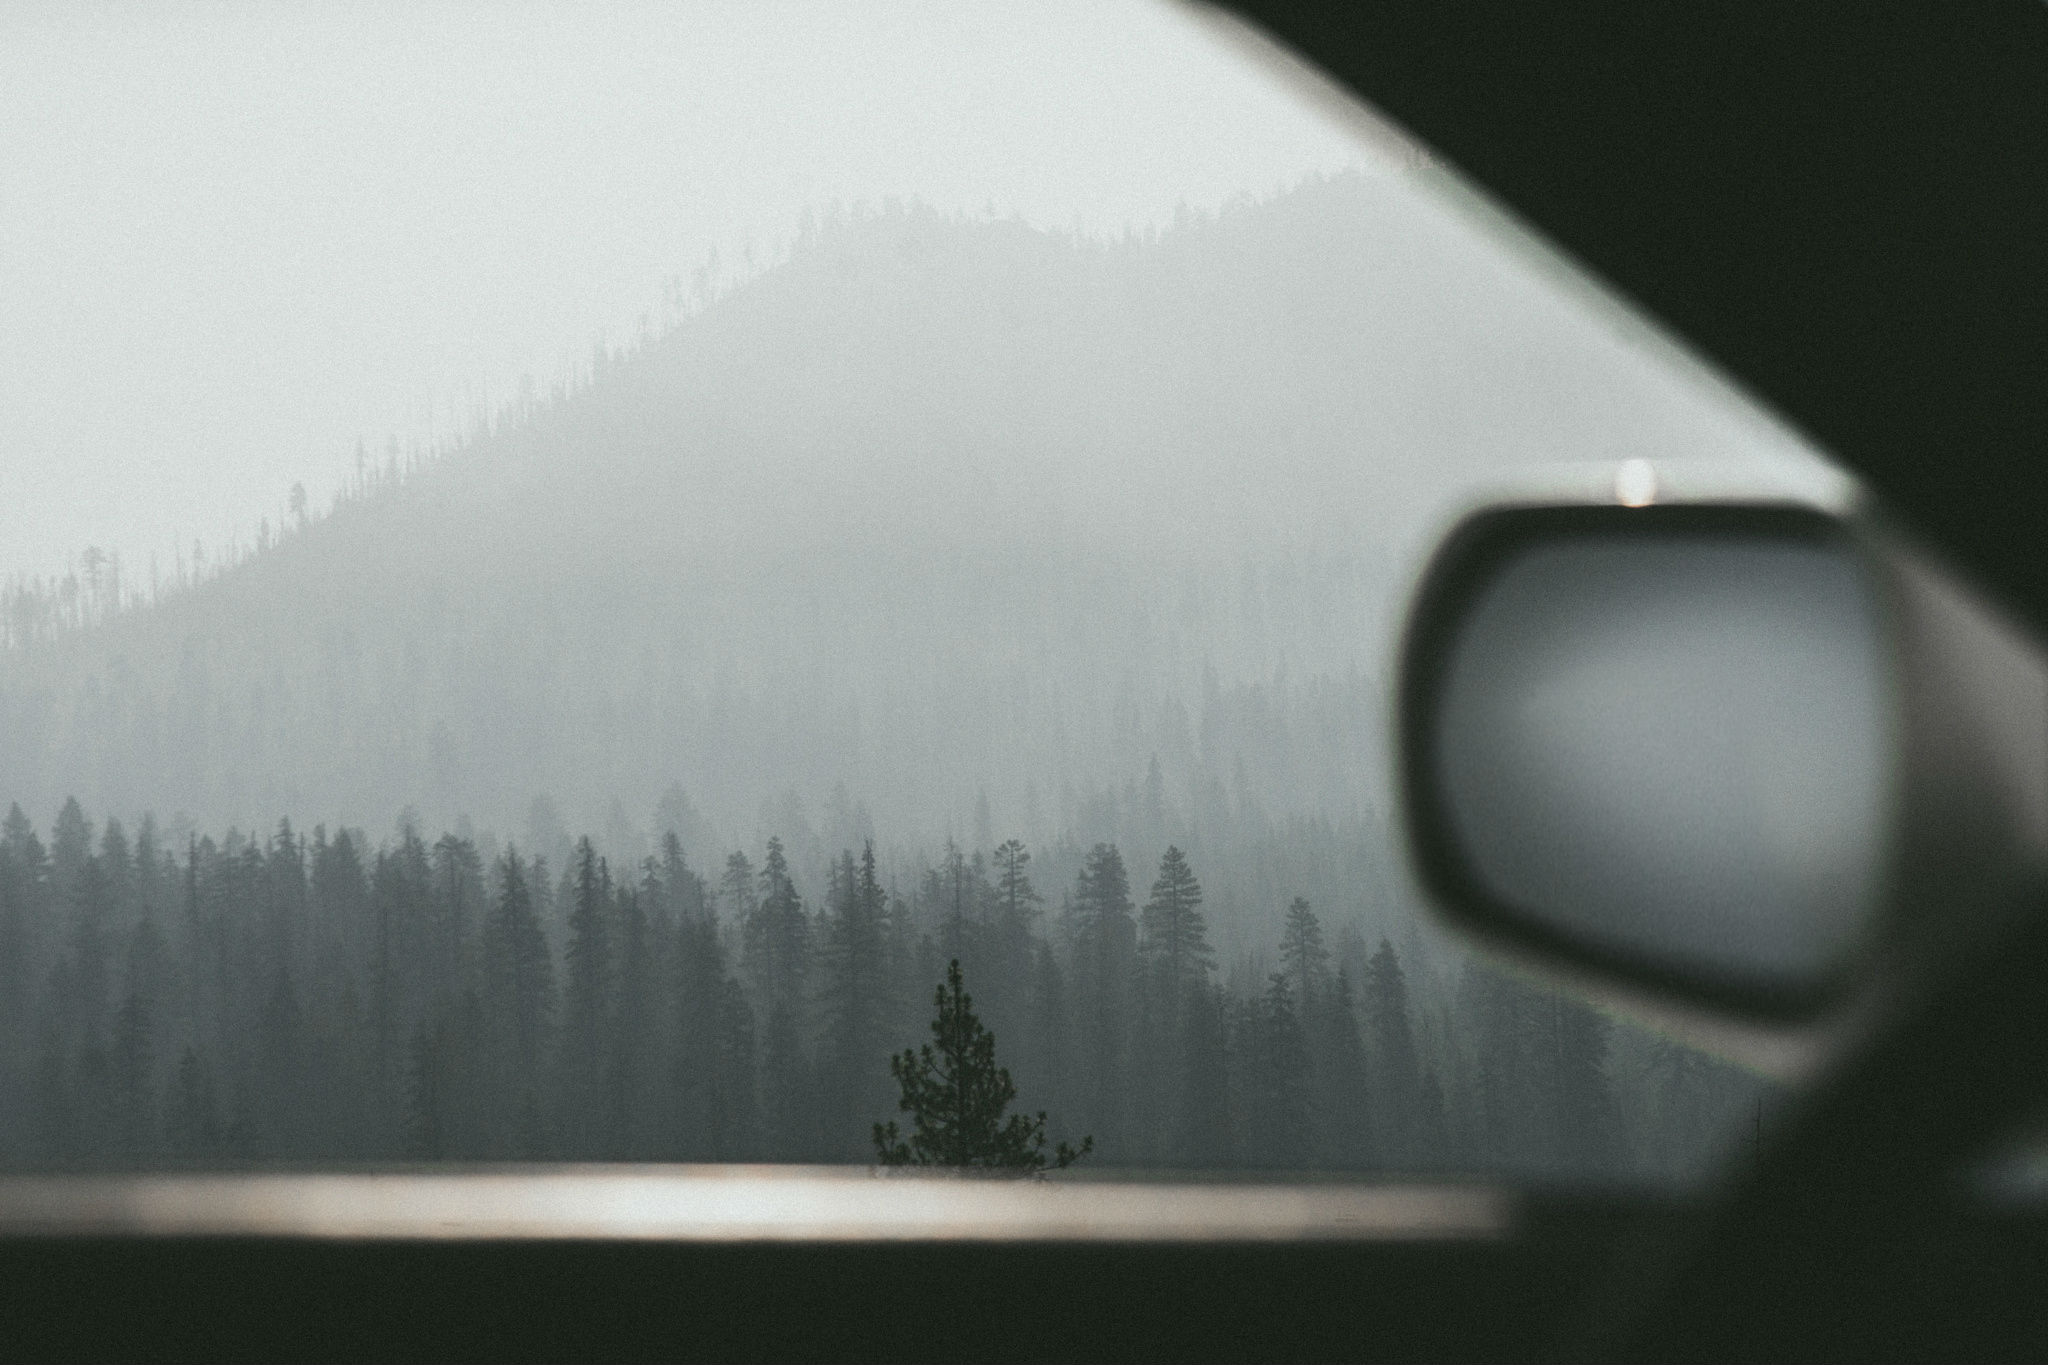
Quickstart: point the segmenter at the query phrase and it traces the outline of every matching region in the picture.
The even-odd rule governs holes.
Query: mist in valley
[[[1387,727],[1390,655],[1421,550],[1459,500],[1517,470],[1632,458],[1770,465],[1791,447],[1461,212],[1442,171],[1380,169],[1320,176],[1144,232],[1091,236],[901,201],[804,217],[785,256],[729,291],[683,297],[634,343],[598,346],[570,379],[521,391],[438,444],[370,440],[339,490],[303,499],[234,563],[179,562],[152,594],[86,579],[14,581],[0,606],[0,799],[21,811],[0,844],[0,955],[6,958],[10,1162],[529,1156],[855,1159],[892,1100],[881,1058],[918,1037],[945,961],[963,958],[1028,1104],[1117,1164],[1694,1170],[1760,1082],[1483,967],[1420,916],[1396,844]],[[1193,868],[1199,953],[1161,969],[1161,925],[1182,923],[1170,858]],[[594,1130],[578,1076],[608,1076],[620,1095]],[[547,989],[506,967],[515,942],[546,962]]]

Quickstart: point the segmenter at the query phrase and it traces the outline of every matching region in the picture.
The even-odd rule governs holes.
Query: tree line
[[[93,824],[68,801],[44,842],[18,806],[0,824],[0,1161],[17,1168],[498,1159],[866,1162],[899,1094],[891,1063],[926,1032],[933,989],[958,962],[1026,1110],[1051,1113],[1054,1144],[1092,1139],[1094,1162],[1127,1166],[1380,1171],[1554,1166],[1624,1171],[1650,1146],[1700,1128],[1752,1094],[1721,1065],[1659,1039],[1640,1049],[1648,1069],[1617,1070],[1611,1021],[1587,1006],[1469,963],[1437,1022],[1412,997],[1400,951],[1349,924],[1333,938],[1308,900],[1292,897],[1265,969],[1223,971],[1209,937],[1200,877],[1179,848],[1167,847],[1147,883],[1111,842],[1093,844],[1055,905],[1032,877],[1032,853],[1017,839],[971,854],[949,844],[925,866],[883,869],[871,842],[834,858],[815,897],[799,887],[779,839],[700,873],[671,832],[635,867],[616,866],[583,837],[565,864],[408,827],[377,847],[353,830],[196,837],[169,848],[155,822]]]

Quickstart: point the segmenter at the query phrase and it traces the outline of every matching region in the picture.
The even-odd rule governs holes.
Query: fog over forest
[[[647,346],[604,359],[580,392],[499,412],[489,433],[393,482],[377,441],[339,510],[203,587],[91,631],[52,630],[62,592],[8,602],[10,649],[0,681],[0,767],[9,797],[45,813],[74,793],[90,808],[260,826],[281,812],[386,831],[403,807],[530,841],[536,797],[572,827],[651,838],[654,805],[679,782],[715,848],[786,821],[792,797],[834,846],[832,795],[840,786],[888,841],[929,842],[986,799],[996,827],[1040,841],[1073,831],[1146,782],[1156,757],[1163,797],[1185,821],[1254,801],[1271,816],[1374,821],[1384,809],[1380,719],[1389,622],[1418,515],[1488,468],[1659,451],[1675,459],[1731,446],[1727,420],[1396,177],[1351,174],[1141,241],[1079,242],[1009,221],[961,222],[909,207],[808,226],[789,261]]]
[[[841,854],[874,842],[881,887],[911,906],[952,843],[981,859],[1012,838],[1031,850],[1050,925],[1100,845],[1120,847],[1137,899],[1170,844],[1199,870],[1222,980],[1259,999],[1295,897],[1307,899],[1360,975],[1383,937],[1403,955],[1432,1083],[1454,1091],[1476,1038],[1451,1024],[1464,958],[1417,920],[1391,838],[1385,725],[1389,648],[1421,532],[1467,488],[1529,463],[1771,458],[1756,429],[1426,194],[1432,171],[1324,177],[1147,235],[1100,241],[902,204],[806,220],[788,258],[722,298],[676,299],[676,324],[593,356],[577,383],[522,395],[441,451],[368,441],[356,477],[228,567],[185,564],[151,603],[100,580],[12,585],[0,607],[0,794],[46,828],[66,798],[133,826],[147,812],[166,855],[182,861],[198,836],[262,851],[284,816],[302,833],[350,830],[366,869],[380,845],[451,830],[482,879],[509,842],[561,879],[586,832],[626,885],[664,840],[711,885],[734,851],[785,847],[794,894],[816,909],[848,894]],[[1744,1103],[1754,1088],[1724,1077],[1716,1103]],[[559,954],[568,911],[547,924]]]

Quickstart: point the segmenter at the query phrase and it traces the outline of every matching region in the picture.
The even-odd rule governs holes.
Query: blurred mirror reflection
[[[1712,982],[1795,991],[1820,985],[1857,945],[1883,906],[1898,776],[1899,699],[1878,599],[1862,563],[1842,547],[1762,538],[1642,535],[1592,536],[1527,547],[1497,567],[1476,594],[1450,648],[1430,757],[1465,861],[1489,895],[1521,916],[1575,941]]]

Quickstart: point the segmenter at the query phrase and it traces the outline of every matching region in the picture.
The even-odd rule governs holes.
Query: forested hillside
[[[374,454],[336,513],[270,534],[266,549],[194,590],[87,630],[52,628],[63,601],[16,600],[0,678],[0,795],[47,813],[73,793],[92,807],[255,826],[288,811],[386,830],[401,808],[525,837],[536,796],[605,838],[615,800],[644,839],[655,800],[678,782],[724,841],[762,837],[761,806],[796,794],[817,814],[838,784],[896,837],[935,837],[985,793],[996,818],[1034,840],[1081,829],[1086,803],[1143,782],[1156,755],[1168,804],[1191,823],[1216,799],[1338,820],[1377,818],[1386,766],[1380,737],[1386,626],[1402,545],[1421,508],[1488,466],[1711,447],[1717,430],[1653,368],[1393,179],[1354,174],[1143,238],[1098,242],[901,206],[809,227],[787,260],[645,346],[600,357],[580,389],[523,397],[438,459]]]
[[[1027,1110],[1049,1110],[1054,1138],[1093,1138],[1092,1161],[1130,1167],[1514,1172],[1604,1179],[1695,1169],[1762,1093],[1754,1079],[1669,1043],[1622,1031],[1588,1007],[1469,963],[1451,980],[1349,920],[1329,934],[1311,901],[1292,898],[1262,958],[1219,971],[1200,870],[1172,846],[1147,870],[1100,842],[1060,869],[1013,841],[968,855],[950,844],[918,868],[884,866],[870,845],[841,851],[820,887],[799,886],[779,839],[700,873],[670,833],[656,855],[617,869],[580,839],[565,866],[410,829],[382,847],[349,830],[190,839],[182,852],[162,848],[156,825],[95,827],[68,802],[45,844],[17,807],[0,831],[0,1166],[70,1167],[422,1159],[871,1160],[870,1127],[895,1112],[887,1058],[920,1037],[929,992],[949,961],[961,962]]]
[[[1096,1134],[1100,1161],[1384,1164],[1509,1160],[1506,1134],[1550,1115],[1525,1160],[1681,1165],[1752,1092],[1745,1081],[1655,1081],[1705,1064],[1603,1021],[1471,966],[1415,914],[1389,831],[1386,674],[1396,605],[1428,517],[1489,471],[1548,460],[1715,456],[1750,439],[1652,359],[1396,177],[1350,174],[1110,242],[892,204],[806,224],[785,260],[545,393],[530,388],[439,449],[375,443],[329,512],[303,500],[245,556],[186,563],[146,604],[104,579],[10,586],[0,616],[0,801],[19,801],[1,863],[12,1153],[237,1151],[245,1155],[856,1155],[892,1051],[916,1039],[918,1006],[957,954],[1031,1105]],[[1198,871],[1210,958],[1161,998],[1144,890],[1170,848]],[[849,1042],[830,982],[861,933],[882,951],[874,1029]],[[764,977],[756,923],[780,923],[809,945]],[[1027,915],[998,865],[1013,838],[1041,898]],[[552,975],[551,1010],[505,976],[509,951]],[[641,1067],[631,1116],[579,1092]],[[1304,949],[1298,899],[1321,924],[1325,957]],[[42,855],[30,832],[76,795]]]

